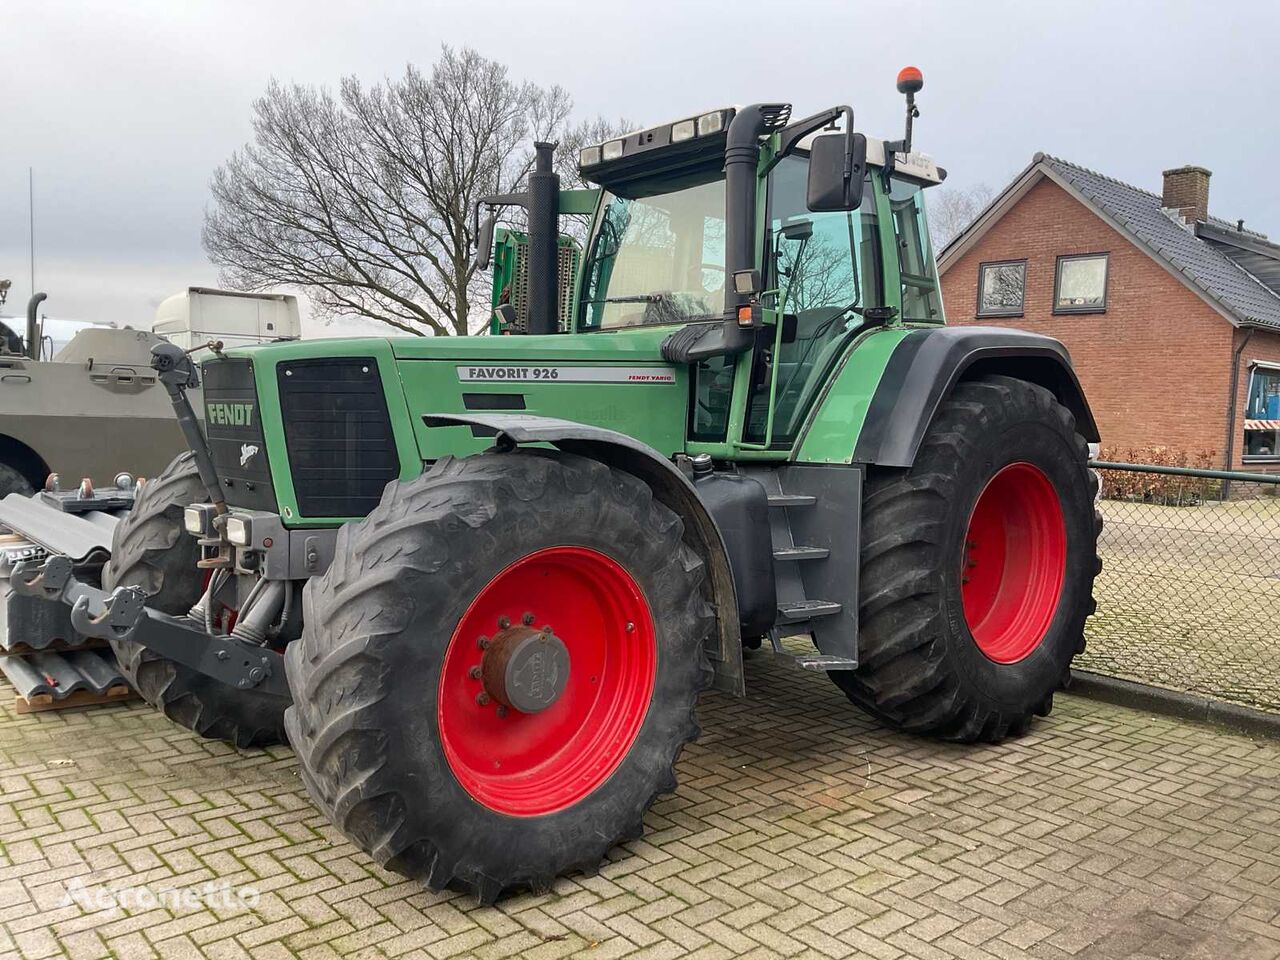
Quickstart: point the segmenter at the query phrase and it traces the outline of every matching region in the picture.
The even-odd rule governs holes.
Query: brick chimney
[[[1200,166],[1184,166],[1163,171],[1163,185],[1162,204],[1164,208],[1175,210],[1188,222],[1208,220],[1209,181],[1212,172]]]

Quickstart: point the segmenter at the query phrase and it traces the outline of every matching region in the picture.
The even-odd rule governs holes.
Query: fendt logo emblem
[[[249,427],[253,425],[254,403],[248,402],[233,403],[229,402],[206,403],[206,418],[209,423],[225,426],[238,426]]]
[[[245,443],[241,447],[239,464],[242,468],[247,466],[250,460],[258,453],[260,448],[257,445]]]

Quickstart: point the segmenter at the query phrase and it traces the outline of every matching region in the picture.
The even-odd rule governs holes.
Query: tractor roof
[[[608,187],[618,179],[627,181],[656,174],[671,167],[707,162],[722,155],[728,126],[740,106],[735,105],[709,109],[676,121],[636,129],[582,149],[578,160],[584,178]],[[940,184],[947,174],[927,154],[914,152],[896,154],[895,173],[927,184]],[[867,161],[869,166],[882,166],[885,161],[885,140],[867,136]],[[799,149],[807,149],[816,137],[827,131],[818,130],[802,138],[797,145]]]

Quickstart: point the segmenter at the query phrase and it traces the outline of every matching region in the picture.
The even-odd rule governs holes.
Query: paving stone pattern
[[[0,705],[0,958],[301,957],[649,958],[810,957],[922,958],[1275,958],[1280,948],[1280,745],[1068,696],[1021,741],[972,749],[888,733],[847,704],[828,681],[756,655],[749,664],[749,698],[708,695],[700,711],[706,733],[681,759],[679,792],[655,805],[643,840],[619,849],[597,876],[563,878],[548,895],[517,895],[485,908],[458,894],[436,895],[378,868],[337,834],[310,806],[287,748],[244,753],[198,739],[141,704],[21,717]],[[257,903],[253,910],[234,898],[181,902],[175,895],[219,888]]]

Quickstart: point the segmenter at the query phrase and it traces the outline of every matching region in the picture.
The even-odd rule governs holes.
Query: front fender
[[[745,694],[741,639],[736,591],[728,555],[721,533],[690,482],[679,469],[657,451],[632,437],[607,429],[556,418],[522,414],[478,413],[474,414],[425,414],[422,421],[429,427],[463,426],[480,427],[495,434],[495,445],[503,450],[530,443],[548,443],[566,452],[590,458],[627,472],[646,482],[658,500],[682,518],[686,540],[704,561],[715,607],[718,634],[715,648],[708,651],[715,669],[715,687],[738,696]]]

